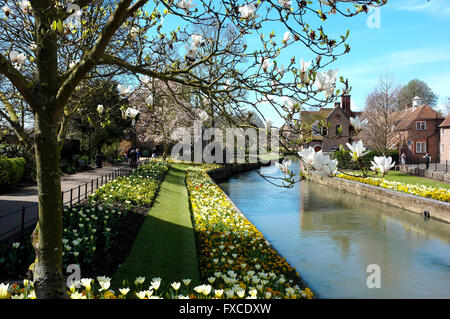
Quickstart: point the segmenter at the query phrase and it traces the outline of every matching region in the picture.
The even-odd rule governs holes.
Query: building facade
[[[439,126],[440,142],[440,162],[442,163],[446,163],[446,160],[449,164],[450,162],[450,113],[445,119]]]

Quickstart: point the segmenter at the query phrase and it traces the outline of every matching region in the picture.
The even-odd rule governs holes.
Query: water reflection
[[[418,215],[358,196],[340,191],[315,183],[303,182],[292,189],[282,189],[269,184],[254,172],[250,172],[231,179],[220,185],[253,223],[293,266],[297,268],[305,280],[321,297],[338,298],[450,298],[450,225],[433,220],[425,221]],[[366,285],[367,274],[366,267],[370,264],[378,264],[381,268],[381,289],[368,289]],[[264,173],[275,174],[274,168],[263,168]]]

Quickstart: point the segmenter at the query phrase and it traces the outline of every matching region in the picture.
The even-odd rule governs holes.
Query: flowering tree
[[[3,14],[0,26],[0,68],[2,92],[14,87],[33,113],[39,206],[39,223],[32,237],[37,257],[33,269],[37,298],[59,298],[65,295],[61,265],[62,257],[62,211],[59,160],[59,146],[64,137],[66,119],[76,111],[77,103],[70,103],[78,87],[87,85],[90,78],[115,75],[125,81],[137,74],[181,84],[190,87],[193,94],[207,97],[212,101],[218,101],[218,113],[225,116],[246,105],[257,110],[262,100],[270,103],[281,116],[289,122],[300,103],[322,106],[334,99],[340,92],[336,89],[336,71],[321,71],[339,56],[348,52],[350,48],[346,42],[348,34],[335,38],[327,35],[323,26],[313,29],[311,20],[325,21],[328,14],[339,14],[349,17],[368,11],[368,5],[382,5],[386,0],[253,1],[221,0],[120,0],[116,2],[97,0],[76,0],[72,2],[45,0],[23,0],[19,2],[0,0]],[[295,46],[307,49],[318,58],[310,63],[299,65],[294,55],[287,66],[276,63],[282,51]],[[202,76],[196,70],[223,56],[227,57],[217,72]],[[263,28],[270,23],[277,23],[286,30],[284,34],[264,34]],[[200,25],[214,26],[219,31],[214,35],[195,33],[194,28]],[[220,42],[220,30],[232,29],[235,35],[226,42]],[[238,44],[249,37],[259,37],[259,43],[256,47]],[[281,98],[286,96],[295,101],[291,110]],[[252,92],[254,99],[242,99],[244,92]],[[132,90],[128,87],[120,92],[125,97]],[[5,112],[1,115],[12,120],[11,114]],[[167,27],[167,19],[173,27]]]
[[[129,106],[139,111],[139,120],[136,125],[136,131],[137,139],[142,142],[152,142],[163,146],[163,158],[165,158],[169,150],[170,145],[180,140],[175,133],[178,128],[191,127],[194,119],[198,116],[197,112],[191,106],[189,102],[190,93],[185,92],[180,84],[172,82],[164,82],[157,79],[148,80],[143,77],[145,83],[138,89],[133,92],[129,99]]]

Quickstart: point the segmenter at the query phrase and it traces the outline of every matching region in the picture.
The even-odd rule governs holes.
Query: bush
[[[20,157],[25,159],[25,168],[24,173],[22,179],[29,181],[36,179],[36,168],[34,156],[31,151],[27,149],[20,145],[0,144],[0,155],[9,158],[20,158]]]
[[[21,157],[17,158],[8,158],[0,155],[0,189],[4,189],[9,187],[14,186],[22,179],[24,173],[25,167],[25,159]]]
[[[359,163],[352,161],[352,154],[348,151],[335,151],[334,154],[334,158],[338,160],[338,168],[341,169],[357,170],[360,169]],[[375,156],[381,156],[385,155],[380,152],[375,151],[371,150],[365,155],[362,158],[363,163],[366,168],[370,168],[371,162]],[[397,165],[399,160],[399,152],[396,150],[389,150],[385,156],[391,156],[393,160]]]

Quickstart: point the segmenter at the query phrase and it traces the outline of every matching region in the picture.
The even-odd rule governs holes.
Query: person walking
[[[136,149],[137,162],[139,163],[140,161],[141,152],[139,148]]]
[[[405,165],[406,163],[406,154],[403,152],[402,151],[401,158],[401,165]]]
[[[431,156],[427,151],[426,154],[424,156],[426,165],[426,169],[428,170],[430,161],[431,161]]]

